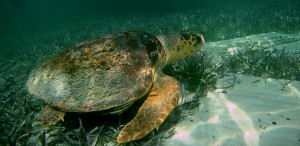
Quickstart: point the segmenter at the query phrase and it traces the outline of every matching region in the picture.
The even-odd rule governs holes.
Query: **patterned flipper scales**
[[[119,134],[116,140],[120,143],[124,143],[129,141],[141,139],[149,133],[155,128],[159,127],[171,112],[176,106],[178,102],[179,94],[179,84],[177,80],[169,76],[163,75],[158,82],[154,83],[149,95],[140,108],[137,114],[134,119],[127,124],[125,126]]]

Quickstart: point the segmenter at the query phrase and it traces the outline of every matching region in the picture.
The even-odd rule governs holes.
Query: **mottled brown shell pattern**
[[[164,53],[162,46],[155,36],[144,32],[123,32],[105,36],[87,43],[75,47],[44,63],[34,71],[32,73],[27,83],[28,89],[30,93],[43,100],[51,106],[65,112],[82,112],[99,111],[116,107],[132,102],[140,98],[147,93],[148,93],[153,83],[154,72],[153,70],[158,61],[160,56]]]

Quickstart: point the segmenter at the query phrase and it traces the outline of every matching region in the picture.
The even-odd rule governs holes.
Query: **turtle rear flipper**
[[[63,119],[65,115],[65,113],[54,109],[47,105],[46,105],[43,110],[39,113],[39,118],[38,116],[37,123],[38,123],[43,126],[49,126],[49,125],[57,123],[58,121]]]
[[[134,119],[129,122],[122,130],[118,136],[117,141],[120,143],[124,143],[129,141],[141,139],[149,133],[155,128],[160,126],[166,118],[176,106],[178,102],[179,94],[179,84],[177,80],[169,76],[163,75],[158,82],[154,84],[147,98],[142,105]]]

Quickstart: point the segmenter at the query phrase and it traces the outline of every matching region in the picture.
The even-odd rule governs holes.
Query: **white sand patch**
[[[235,77],[231,75],[223,78],[218,81],[218,89],[208,93],[207,97],[200,100],[201,103],[198,110],[190,116],[177,124],[175,128],[176,134],[171,138],[165,141],[165,146],[293,146],[300,145],[300,81],[279,80],[268,78],[256,77],[239,74],[235,74]],[[253,47],[258,49],[263,47],[264,49],[275,48],[280,49],[284,48],[288,51],[300,51],[300,35],[290,35],[278,33],[268,33],[229,40],[207,43],[203,50],[213,54],[216,62],[221,61],[220,54],[232,55],[237,51]],[[192,93],[185,99],[191,101]]]
[[[300,98],[299,94],[300,88],[300,82],[292,82],[285,80],[276,80],[272,79],[266,80],[262,78],[242,75],[238,74],[238,81],[236,81],[234,86],[224,89],[226,91],[218,92],[221,88],[226,87],[233,82],[234,78],[233,76],[224,78],[218,83],[220,89],[208,93],[208,96],[202,99],[199,110],[191,116],[177,124],[176,129],[175,127],[176,133],[172,138],[166,140],[165,144],[174,146],[178,145],[217,146],[230,146],[237,145],[242,146],[246,145],[250,146],[267,145],[277,146],[288,145],[300,145]]]

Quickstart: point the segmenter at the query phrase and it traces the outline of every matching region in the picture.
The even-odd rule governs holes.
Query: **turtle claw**
[[[154,129],[160,126],[167,117],[176,106],[178,102],[179,94],[179,85],[178,81],[171,77],[164,75],[163,76],[160,81],[155,83],[154,84],[147,98],[142,105],[134,119],[132,120],[122,129],[117,138],[118,143],[123,143],[135,140],[141,139],[149,133]]]
[[[65,113],[60,111],[58,111],[54,109],[47,105],[46,105],[43,110],[39,113],[39,118],[38,116],[37,123],[38,123],[43,126],[48,126],[52,124],[54,124],[61,120],[63,121],[63,119],[65,115]]]

